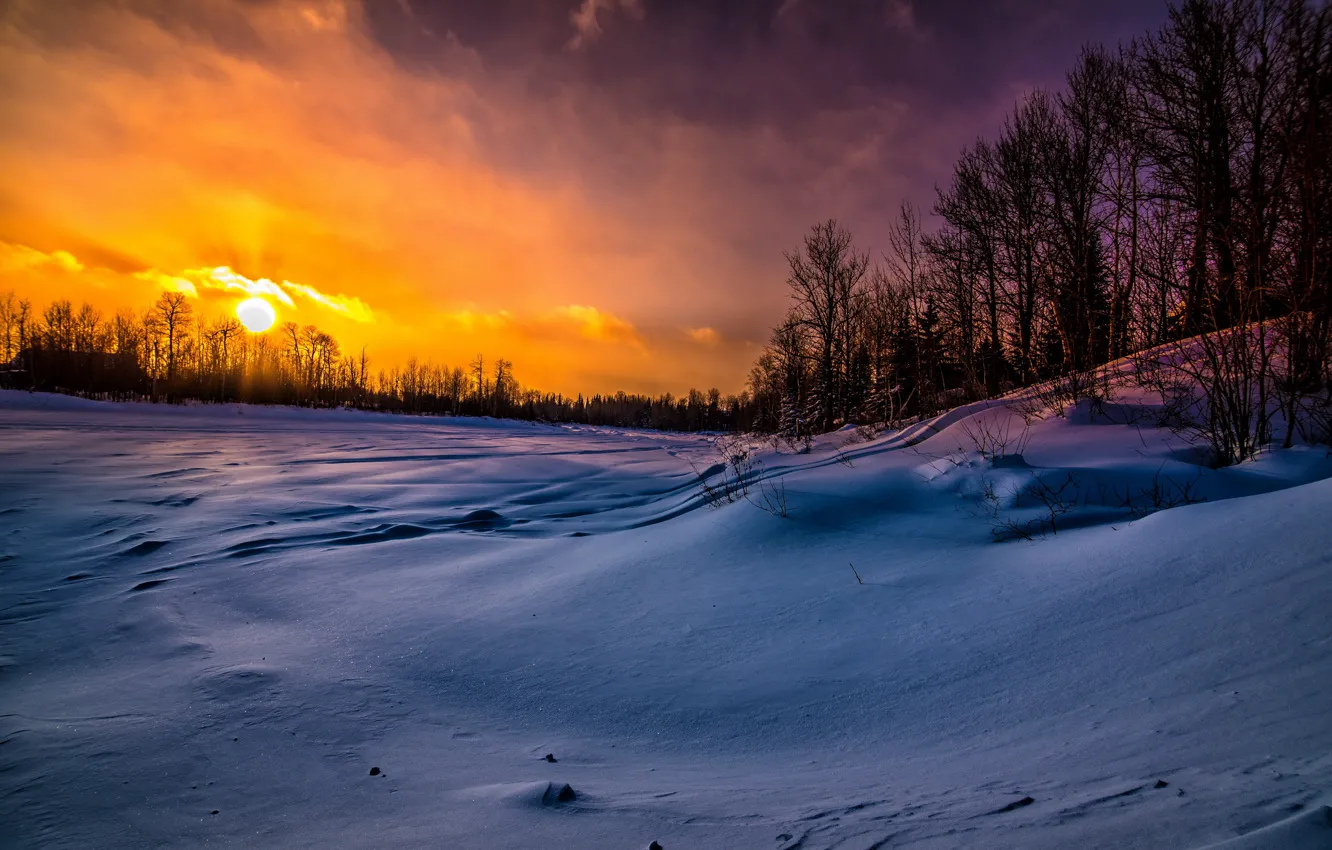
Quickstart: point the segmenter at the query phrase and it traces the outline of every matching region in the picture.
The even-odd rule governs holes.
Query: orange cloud
[[[678,354],[691,343],[678,335],[680,303],[707,311],[719,306],[707,275],[744,276],[736,260],[683,224],[656,227],[646,215],[676,214],[689,221],[699,206],[688,194],[703,139],[687,127],[637,124],[609,104],[571,94],[533,100],[523,83],[466,64],[480,61],[457,46],[460,73],[404,69],[371,37],[362,4],[353,0],[282,0],[261,4],[200,0],[169,8],[241,35],[233,43],[206,35],[207,27],[171,26],[126,4],[90,4],[80,16],[60,16],[51,4],[28,2],[0,31],[0,221],[0,284],[40,303],[64,296],[107,309],[142,308],[165,287],[208,300],[231,295],[265,295],[300,323],[316,323],[387,368],[414,355],[461,364],[479,351],[512,359],[523,382],[558,390],[679,391],[691,384],[741,387],[749,356],[690,360]],[[663,131],[671,143],[653,172],[672,177],[643,187],[642,217],[629,218],[590,185],[580,157],[602,140],[582,126],[591,114],[625,152],[655,150]],[[537,167],[517,172],[496,162],[500,150]],[[632,15],[642,7],[622,1],[614,11]]]
[[[199,298],[199,292],[194,283],[185,278],[166,274],[154,269],[133,273],[135,278],[154,284],[169,292],[180,292],[192,298]]]
[[[314,287],[285,280],[276,283],[266,278],[250,279],[225,266],[186,270],[176,275],[166,274],[154,268],[134,273],[135,278],[153,283],[169,291],[181,292],[198,299],[200,288],[247,295],[272,298],[289,307],[297,306],[291,295],[303,298],[320,307],[359,322],[366,323],[374,320],[373,310],[363,301],[353,296],[325,294]]]
[[[494,331],[511,326],[514,317],[507,311],[500,311],[493,314],[466,308],[449,312],[446,316],[466,331],[474,331],[478,329]]]
[[[58,250],[48,253],[40,251],[25,245],[7,242],[0,242],[0,273],[48,268],[71,272],[79,272],[84,268],[73,255],[63,250]]]
[[[685,333],[691,340],[702,345],[713,346],[717,345],[721,339],[720,334],[714,329],[710,327],[700,327],[698,328],[686,329]]]
[[[577,327],[582,336],[591,340],[617,342],[628,342],[641,346],[641,340],[632,324],[616,316],[593,307],[584,305],[569,305],[557,309],[553,314],[557,320],[570,322]]]
[[[367,304],[357,297],[340,294],[330,295],[323,293],[311,286],[287,281],[283,281],[280,285],[285,291],[294,293],[336,313],[340,314],[356,322],[367,323],[374,320],[373,312]]]
[[[294,306],[294,302],[281,286],[265,278],[252,280],[234,272],[227,266],[188,270],[181,273],[181,277],[209,289],[216,289],[235,292],[247,295],[264,295],[272,297],[289,306]]]

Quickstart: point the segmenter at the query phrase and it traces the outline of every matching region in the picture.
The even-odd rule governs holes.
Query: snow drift
[[[746,487],[782,486],[790,514],[783,518],[745,498],[712,510],[695,470],[722,475],[709,437],[232,406],[166,408],[0,393],[0,615],[3,619],[0,813],[9,846],[560,847],[768,848],[907,847],[1327,847],[1332,768],[1332,463],[1318,447],[1273,452],[1235,468],[1210,470],[1194,447],[1130,414],[1151,400],[1123,398],[1121,416],[1022,419],[1004,405],[984,402],[873,440],[830,434],[803,455],[755,445]],[[1052,527],[1038,487],[1064,487]]]

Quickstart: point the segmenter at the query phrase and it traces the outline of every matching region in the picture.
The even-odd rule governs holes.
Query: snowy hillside
[[[1320,447],[1277,451],[1232,469],[1207,470],[1197,449],[1133,416],[1136,399],[1092,422],[1085,409],[1026,423],[1006,406],[982,403],[870,441],[848,431],[821,438],[806,455],[759,445],[745,463],[748,493],[729,500],[717,450],[707,437],[325,411],[100,404],[55,396],[1,393],[0,418],[0,845],[8,847],[257,847],[704,848],[1198,847],[1329,848],[1332,844],[1332,461]],[[701,491],[695,470],[706,472],[719,509]]]

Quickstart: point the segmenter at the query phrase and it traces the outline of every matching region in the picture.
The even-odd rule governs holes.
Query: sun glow
[[[268,301],[258,297],[251,297],[237,304],[235,312],[240,321],[249,332],[258,333],[266,331],[276,322],[277,316],[275,309]]]

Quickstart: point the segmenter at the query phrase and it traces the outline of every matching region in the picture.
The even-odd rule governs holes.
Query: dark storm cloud
[[[1154,27],[1165,14],[1162,0],[1131,0],[1109,4],[1099,0],[999,0],[992,2],[897,0],[656,0],[638,0],[641,15],[626,15],[616,0],[605,0],[598,17],[606,36],[580,50],[568,49],[578,2],[525,2],[521,0],[403,0],[373,4],[367,10],[374,34],[405,63],[429,63],[443,38],[452,37],[500,68],[524,68],[549,79],[648,96],[647,105],[713,121],[794,119],[811,107],[846,105],[879,94],[912,94],[928,104],[941,95],[958,102],[979,102],[1018,83],[1056,83],[1081,44],[1091,41],[1114,42]]]
[[[604,0],[597,12],[603,37],[570,50],[578,2],[526,2],[522,0],[399,0],[366,7],[374,36],[405,66],[450,71],[462,51],[491,73],[517,75],[533,98],[553,97],[557,92],[606,101],[618,116],[682,121],[724,133],[763,127],[779,133],[813,157],[826,156],[827,136],[847,134],[847,146],[883,133],[891,122],[896,153],[885,151],[883,192],[903,192],[928,206],[929,190],[960,147],[979,134],[991,133],[1018,95],[1034,86],[1056,87],[1083,43],[1123,41],[1155,27],[1165,15],[1162,0],[1040,2],[1036,0],[911,2],[907,0],[640,0],[641,15],[626,14],[618,0]],[[759,179],[782,179],[760,170]]]

